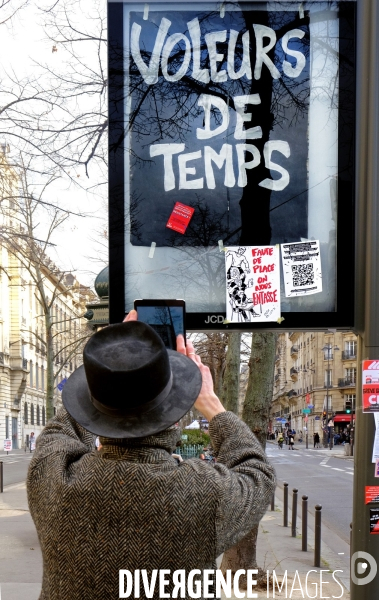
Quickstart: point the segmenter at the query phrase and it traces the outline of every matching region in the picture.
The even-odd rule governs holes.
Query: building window
[[[45,408],[43,405],[42,410],[42,425],[45,426],[46,422]]]
[[[35,366],[35,385],[38,390],[39,387],[39,368],[37,363]]]
[[[31,425],[32,425],[36,424],[34,422],[34,404],[32,403],[30,408],[31,418]]]
[[[45,377],[44,368],[42,364],[41,369],[41,388],[43,392],[45,389]]]
[[[332,412],[333,409],[332,404],[332,396],[330,395],[324,397],[324,405],[323,410],[325,411]]]
[[[346,369],[346,379],[350,382],[348,383],[355,384],[356,382],[356,368],[350,368]]]
[[[333,348],[331,347],[329,347],[324,350],[324,360],[333,359]]]
[[[346,395],[345,396],[345,411],[348,407],[351,411],[355,410],[356,394],[348,394]]]
[[[30,363],[30,387],[33,387],[33,364],[31,360]]]
[[[26,401],[24,404],[24,423],[27,424],[28,424],[28,406]]]
[[[329,370],[325,370],[325,387],[332,387],[332,371],[331,369]]]
[[[345,352],[346,356],[356,357],[357,349],[357,342],[355,341],[349,341],[345,342]]]
[[[35,424],[40,425],[40,409],[39,405],[37,405],[36,412],[36,419],[37,423]]]

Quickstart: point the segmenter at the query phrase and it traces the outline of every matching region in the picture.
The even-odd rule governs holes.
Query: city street
[[[314,506],[320,503],[322,507],[322,520],[323,528],[327,528],[330,532],[332,538],[333,533],[349,544],[350,540],[350,525],[352,518],[354,466],[353,458],[341,458],[329,457],[328,450],[314,450],[313,447],[306,451],[305,444],[295,443],[295,450],[291,452],[285,444],[280,451],[276,445],[268,443],[266,447],[266,451],[269,458],[276,470],[278,481],[278,487],[283,488],[283,482],[289,482],[289,504],[290,510],[292,505],[292,489],[297,487],[299,503],[303,494],[308,495],[308,506],[310,513],[314,515]]]
[[[29,464],[33,454],[28,451],[25,454],[24,450],[14,450],[7,455],[6,452],[0,451],[0,461],[3,461],[4,486],[25,481]]]

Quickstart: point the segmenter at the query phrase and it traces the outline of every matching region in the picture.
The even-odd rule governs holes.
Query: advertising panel
[[[233,246],[281,246],[282,266],[279,291],[281,312],[288,326],[303,326],[312,318],[314,328],[322,316],[324,325],[352,326],[353,272],[347,266],[352,253],[353,210],[354,48],[351,25],[355,9],[351,2],[232,2],[149,2],[109,2],[110,130],[110,254],[111,319],[116,310],[129,311],[135,298],[184,298],[189,315],[189,326],[212,328],[210,315],[222,316],[221,326],[248,329],[247,321],[227,318],[227,299],[223,248]],[[267,319],[249,321],[251,327],[267,327]],[[343,211],[337,210],[343,196]],[[213,327],[221,329],[219,318]]]

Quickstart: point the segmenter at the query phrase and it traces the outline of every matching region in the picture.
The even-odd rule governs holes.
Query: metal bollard
[[[308,433],[306,433],[306,449],[308,449]]]
[[[294,488],[293,491],[292,512],[292,537],[296,537],[296,530],[297,510],[298,490],[299,489]]]
[[[273,493],[271,500],[271,511],[274,511],[275,509],[275,493]]]
[[[283,484],[284,488],[283,493],[284,493],[283,510],[283,527],[288,527],[288,484],[289,483],[285,482]]]
[[[3,461],[0,461],[0,493],[3,493]]]
[[[352,548],[352,523],[350,523],[350,548]]]
[[[307,533],[308,501],[308,496],[303,494],[302,499],[302,551],[307,551]]]
[[[321,515],[322,505],[315,505],[315,541],[314,562],[314,566],[320,568],[321,566]]]

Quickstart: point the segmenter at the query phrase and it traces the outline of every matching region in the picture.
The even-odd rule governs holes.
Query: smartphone
[[[176,338],[181,333],[186,341],[185,316],[185,300],[154,300],[138,299],[134,301],[134,308],[138,314],[138,320],[149,324],[160,336],[167,348],[176,350]]]

